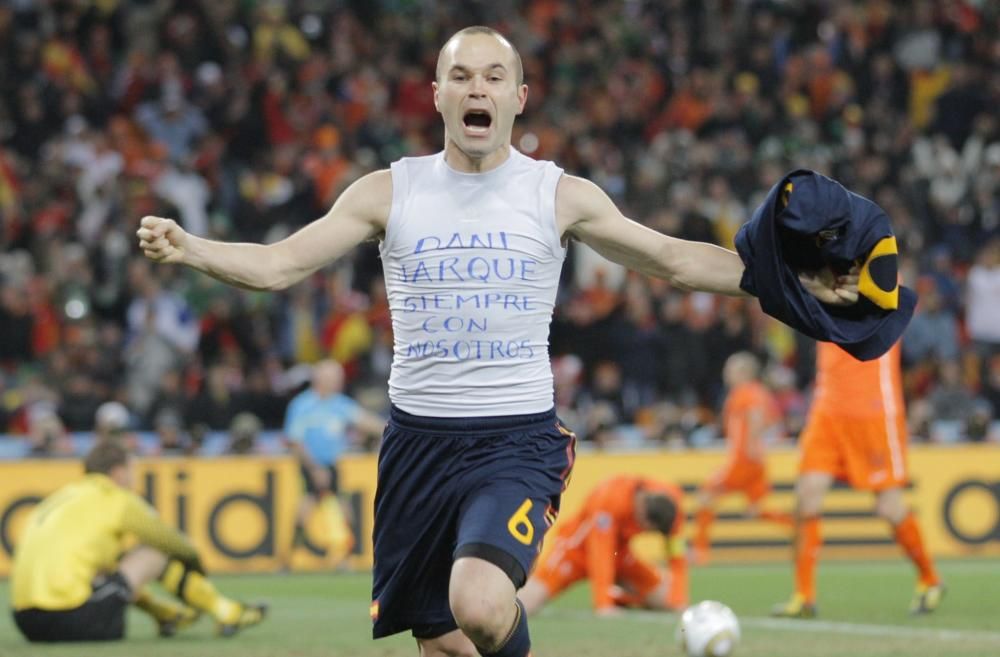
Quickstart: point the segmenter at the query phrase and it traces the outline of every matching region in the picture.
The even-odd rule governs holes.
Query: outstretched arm
[[[665,279],[684,289],[745,296],[739,285],[744,269],[742,261],[737,253],[708,243],[684,240],[667,236],[626,218],[603,191],[592,182],[564,174],[557,189],[556,202],[557,223],[562,234],[571,236],[589,245],[608,259],[645,274]],[[838,305],[854,303],[857,299],[857,276],[836,276],[804,275],[800,279],[807,290],[823,302]]]
[[[384,232],[391,206],[392,190],[391,174],[387,169],[366,175],[348,187],[325,215],[281,241],[268,245],[245,243],[227,243],[205,239],[189,234],[171,219],[147,216],[143,218],[137,234],[140,248],[148,258],[157,262],[184,264],[231,285],[253,290],[276,290],[286,288],[347,253],[359,244]]]

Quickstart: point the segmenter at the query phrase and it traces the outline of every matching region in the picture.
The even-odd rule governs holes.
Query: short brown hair
[[[495,37],[503,43],[509,45],[514,55],[516,70],[517,85],[521,85],[524,81],[524,72],[522,60],[518,50],[502,33],[490,27],[481,25],[477,25],[464,28],[455,33],[444,43],[439,52],[435,73],[435,77],[440,79],[440,70],[442,58],[445,48],[455,39],[462,36],[476,34],[483,34]]]
[[[656,530],[666,535],[670,533],[674,525],[678,510],[675,501],[670,497],[664,494],[656,493],[651,493],[646,496],[645,513],[648,523]]]
[[[85,474],[95,473],[108,474],[117,467],[127,465],[129,454],[125,447],[117,442],[104,440],[97,443],[86,456],[84,462]]]

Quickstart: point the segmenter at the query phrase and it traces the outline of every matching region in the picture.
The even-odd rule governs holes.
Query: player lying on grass
[[[85,476],[49,495],[31,512],[14,554],[11,588],[14,621],[24,636],[31,642],[94,641],[118,640],[124,638],[126,609],[132,603],[150,615],[157,623],[160,636],[169,636],[194,622],[202,612],[212,616],[221,635],[228,636],[262,621],[266,606],[241,604],[220,594],[204,574],[197,552],[185,536],[159,519],[154,509],[132,491],[132,462],[126,449],[116,442],[100,442],[85,457]],[[156,580],[181,601],[154,595],[147,585]]]
[[[603,481],[588,496],[581,510],[558,524],[551,549],[542,558],[538,568],[518,594],[528,614],[534,613],[573,584],[584,579],[590,579],[595,612],[599,615],[615,615],[623,607],[675,610],[685,608],[688,600],[687,564],[682,529],[685,516],[681,508],[682,492],[677,486],[647,478],[623,475]],[[648,531],[660,532],[666,538],[669,573],[641,560],[630,549],[631,538]]]

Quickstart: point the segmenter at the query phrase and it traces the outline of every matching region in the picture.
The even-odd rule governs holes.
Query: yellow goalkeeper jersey
[[[64,486],[43,500],[30,514],[15,550],[11,580],[12,607],[16,610],[28,609],[65,610],[81,606],[91,596],[93,579],[99,574],[114,572],[130,534],[140,543],[159,549],[170,556],[189,563],[197,562],[197,552],[183,534],[163,522],[152,507],[136,494],[121,487],[104,474],[88,474],[82,480]]]

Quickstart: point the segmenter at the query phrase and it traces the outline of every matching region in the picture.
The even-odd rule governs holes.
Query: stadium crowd
[[[280,428],[288,400],[309,380],[305,365],[331,356],[345,366],[350,393],[381,414],[393,342],[384,286],[372,250],[279,295],[237,292],[179,268],[151,268],[132,245],[139,217],[149,214],[175,217],[192,233],[230,240],[273,241],[322,214],[348,182],[401,156],[431,153],[441,147],[441,129],[430,90],[438,43],[461,26],[480,22],[503,30],[521,50],[530,95],[525,115],[515,127],[514,146],[598,182],[630,216],[665,233],[732,246],[735,231],[783,173],[792,168],[815,168],[876,201],[889,213],[899,240],[904,281],[922,296],[903,343],[907,396],[914,435],[927,440],[994,439],[1000,408],[1000,77],[1000,5],[972,0],[766,2],[754,0],[497,0],[457,3],[410,0],[223,0],[13,0],[0,6],[0,434],[29,441],[36,454],[54,452],[67,432],[90,431],[100,405],[113,400],[127,408],[126,428],[158,432],[163,448],[241,423]],[[738,350],[760,355],[794,436],[803,418],[813,374],[813,344],[762,314],[753,300],[683,293],[660,281],[629,275],[584,249],[571,250],[551,333],[557,408],[568,424],[589,440],[684,443],[711,436],[722,392],[722,363]]]

